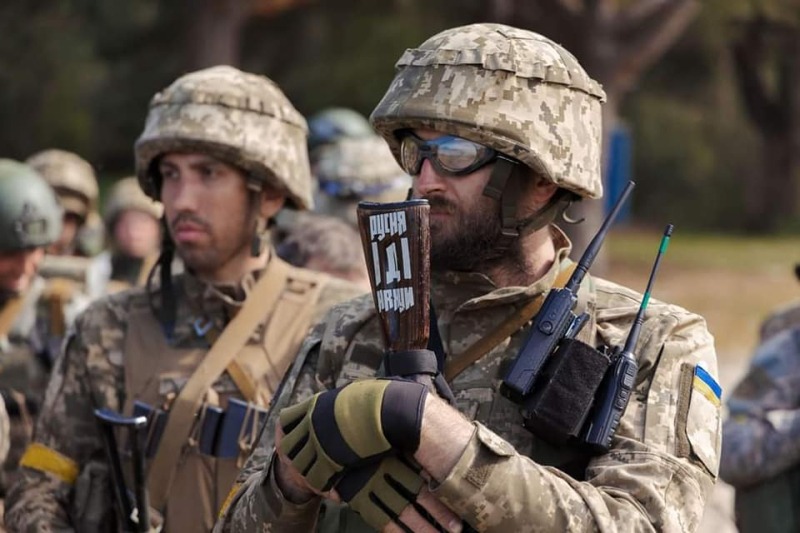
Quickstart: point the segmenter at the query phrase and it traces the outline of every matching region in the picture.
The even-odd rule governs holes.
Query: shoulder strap
[[[287,265],[288,271],[286,290],[282,291],[277,305],[281,312],[272,316],[265,332],[266,344],[271,356],[271,360],[277,363],[277,372],[280,376],[284,375],[295,356],[311,324],[315,309],[315,304],[324,285],[319,274],[309,276],[305,271]],[[226,369],[242,394],[248,401],[254,402],[259,392],[258,377],[251,375],[246,366],[239,364],[239,358],[235,358]],[[262,398],[261,404],[267,405],[271,398]],[[279,260],[276,256],[273,260]]]
[[[0,338],[6,337],[10,331],[16,319],[22,310],[25,299],[21,294],[7,301],[5,305],[0,312]]]
[[[479,339],[460,354],[447,361],[445,368],[445,377],[447,381],[451,381],[467,368],[490,351],[500,343],[522,327],[536,315],[544,302],[546,294],[542,293],[517,312],[512,314],[509,318],[501,323],[486,335]],[[576,263],[572,263],[560,271],[554,283],[553,288],[561,288],[566,284],[576,267]]]
[[[183,447],[189,437],[197,411],[204,395],[244,346],[255,328],[265,320],[264,309],[269,313],[274,310],[287,276],[288,266],[272,257],[268,266],[241,309],[219,337],[176,398],[169,413],[163,437],[149,470],[148,488],[152,504],[158,510],[164,509]]]

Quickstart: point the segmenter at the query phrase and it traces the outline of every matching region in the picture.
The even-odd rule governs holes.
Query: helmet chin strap
[[[500,157],[495,164],[489,179],[483,191],[484,195],[500,202],[501,234],[497,244],[499,250],[508,250],[516,239],[523,233],[530,233],[546,226],[558,217],[563,215],[565,210],[575,201],[580,200],[576,195],[565,189],[559,188],[546,205],[539,209],[530,216],[521,220],[517,218],[519,199],[521,195],[521,179],[531,179],[520,175],[527,168],[522,165],[505,157]]]

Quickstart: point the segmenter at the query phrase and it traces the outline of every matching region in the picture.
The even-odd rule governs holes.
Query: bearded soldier
[[[8,422],[3,411],[0,439],[0,456],[5,457],[11,444],[10,454],[5,462],[2,489],[6,490],[16,471],[19,459],[29,442],[33,428],[33,421],[40,405],[59,339],[53,339],[49,326],[54,302],[50,299],[43,280],[37,273],[45,248],[57,239],[61,226],[61,211],[52,188],[31,167],[9,159],[0,159],[0,390],[11,420],[9,441]]]
[[[395,79],[370,118],[406,172],[413,176],[413,194],[430,202],[431,260],[431,299],[436,312],[447,378],[456,401],[452,407],[416,382],[382,379],[383,341],[372,299],[365,296],[334,308],[307,341],[308,360],[287,409],[280,412],[277,453],[270,453],[271,436],[265,436],[240,477],[242,484],[217,528],[232,531],[454,531],[467,526],[479,531],[693,531],[697,526],[718,472],[720,416],[715,349],[703,319],[674,305],[651,301],[635,353],[639,370],[630,376],[633,393],[608,450],[591,452],[575,440],[553,445],[556,435],[528,431],[521,406],[500,393],[500,384],[530,329],[524,313],[532,317],[543,294],[560,285],[571,268],[569,241],[553,223],[573,199],[601,197],[601,105],[605,94],[567,50],[539,34],[496,24],[478,24],[444,31],[401,55]],[[622,345],[630,329],[642,295],[603,279],[587,276],[580,287],[576,309],[589,315],[577,338],[588,348]],[[591,376],[577,371],[561,390],[568,395]],[[522,325],[500,336],[508,322]],[[550,383],[536,384],[543,396]],[[331,503],[338,498],[349,504],[345,508]]]
[[[147,288],[122,292],[94,303],[78,320],[51,379],[34,441],[22,458],[22,478],[8,497],[7,524],[13,530],[104,531],[114,529],[106,460],[93,409],[106,407],[129,415],[141,409],[159,431],[151,431],[146,445],[149,467],[147,482],[151,505],[162,514],[167,531],[209,531],[253,438],[259,415],[268,405],[313,319],[334,302],[361,292],[342,282],[285,264],[270,251],[268,230],[271,218],[285,203],[302,210],[311,206],[310,174],[307,157],[305,121],[271,80],[229,67],[216,67],[184,75],[152,99],[144,129],[135,146],[137,175],[142,188],[151,198],[162,201],[168,236],[158,263],[159,272]],[[181,258],[187,274],[170,276],[173,250]]]

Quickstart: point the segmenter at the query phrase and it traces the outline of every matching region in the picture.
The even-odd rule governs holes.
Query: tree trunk
[[[187,53],[189,67],[194,70],[222,64],[236,66],[240,65],[240,48],[242,29],[251,12],[251,4],[249,0],[195,0],[188,32]]]

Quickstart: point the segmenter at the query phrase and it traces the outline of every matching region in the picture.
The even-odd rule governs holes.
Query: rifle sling
[[[180,392],[172,405],[161,442],[149,470],[148,485],[152,506],[160,511],[164,509],[184,445],[188,439],[203,397],[244,346],[258,325],[267,321],[270,316],[263,313],[273,313],[283,288],[289,269],[285,263],[273,257],[241,309],[224,330]]]
[[[544,302],[546,293],[539,295],[496,327],[486,335],[467,348],[461,353],[448,360],[445,366],[445,379],[450,382],[470,366],[526,324],[537,314]],[[563,288],[576,268],[576,263],[570,263],[567,267],[561,270],[554,281],[553,288]]]
[[[24,295],[19,295],[8,300],[0,312],[0,339],[6,337],[10,331],[14,323],[22,309],[25,299]]]

